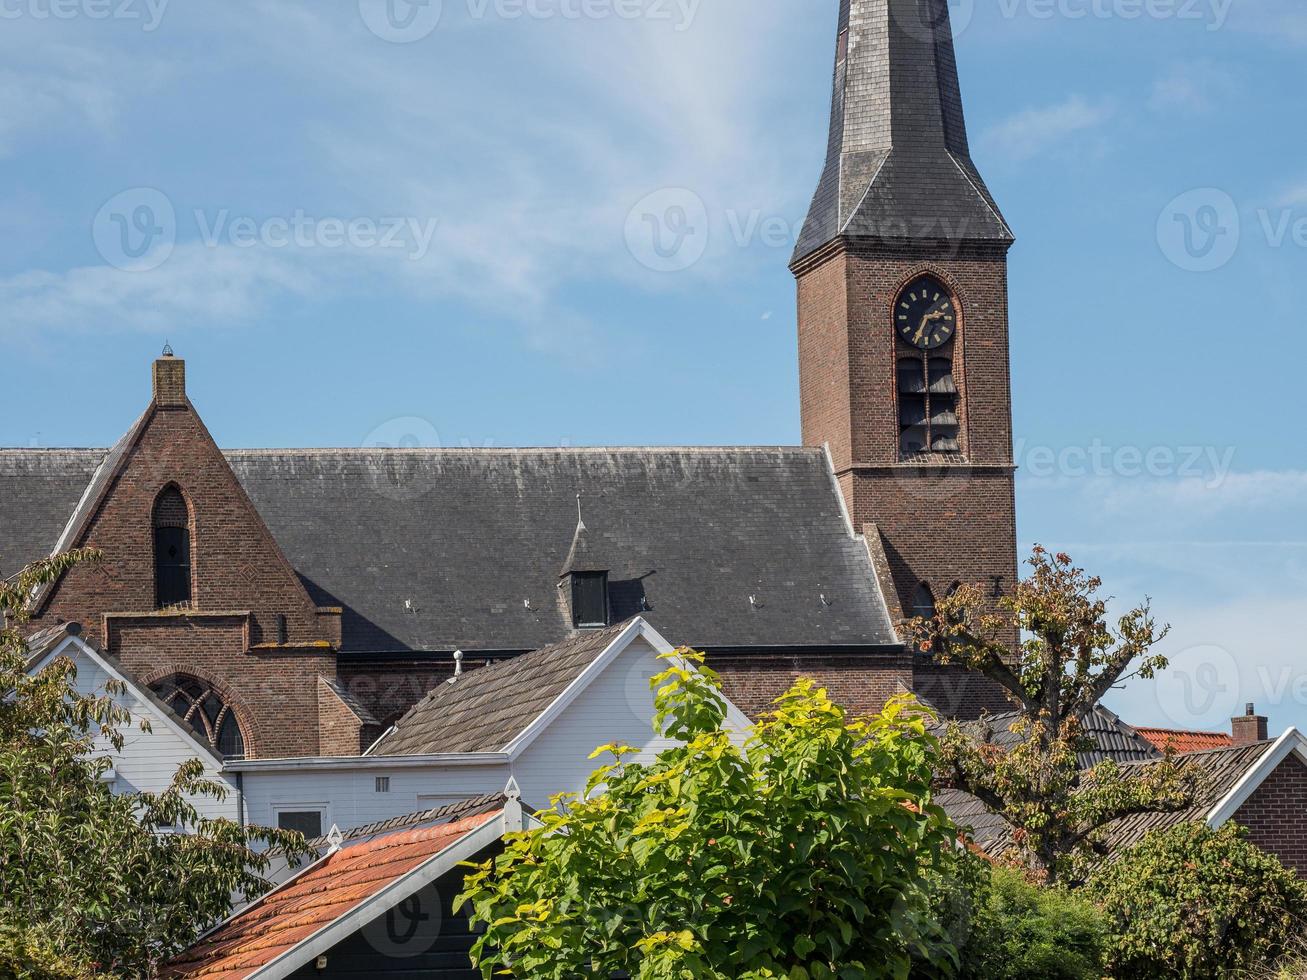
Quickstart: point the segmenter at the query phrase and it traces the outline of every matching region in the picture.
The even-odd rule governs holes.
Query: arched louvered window
[[[934,618],[936,614],[936,604],[933,592],[928,583],[922,581],[915,590],[912,603],[912,613],[913,617]]]
[[[958,392],[953,377],[952,362],[948,357],[912,355],[899,360],[897,367],[899,399],[900,449],[902,456],[912,456],[924,453],[960,453],[959,433],[960,425],[957,413]]]
[[[199,737],[210,744],[226,759],[242,759],[245,753],[244,737],[234,711],[211,687],[202,681],[182,675],[177,675],[153,685],[150,690],[186,722]]]
[[[156,592],[156,602],[159,608],[188,604],[191,600],[191,550],[189,508],[180,491],[175,487],[170,487],[161,492],[155,503],[153,513],[153,526]]]

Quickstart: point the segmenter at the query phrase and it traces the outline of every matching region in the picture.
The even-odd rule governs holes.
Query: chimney
[[[1257,715],[1254,703],[1248,703],[1244,715],[1232,719],[1232,731],[1233,743],[1236,747],[1249,745],[1268,740],[1268,717]]]
[[[161,357],[153,362],[153,399],[159,408],[178,408],[187,406],[185,378],[185,361],[175,357],[171,348],[166,344]]]

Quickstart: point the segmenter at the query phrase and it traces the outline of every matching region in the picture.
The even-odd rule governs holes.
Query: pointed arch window
[[[189,509],[180,491],[175,487],[170,487],[161,492],[154,505],[152,521],[153,525],[156,595],[156,605],[161,608],[188,604],[191,600],[191,543]]]
[[[177,675],[150,686],[152,692],[186,722],[197,735],[228,760],[243,759],[245,752],[245,740],[235,713],[219,694],[203,681],[182,675]]]
[[[936,614],[936,601],[932,590],[929,584],[921,581],[914,592],[912,603],[912,613],[914,617],[930,619],[934,618]]]

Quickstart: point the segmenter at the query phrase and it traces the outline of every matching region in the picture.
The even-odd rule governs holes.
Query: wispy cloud
[[[1221,66],[1206,60],[1197,60],[1175,65],[1155,81],[1149,100],[1149,105],[1155,112],[1179,112],[1191,115],[1199,115],[1212,111],[1227,101],[1237,88],[1236,80],[1230,72]]]
[[[1106,102],[1095,104],[1081,96],[1075,95],[1060,103],[1048,107],[1028,109],[994,126],[984,136],[985,141],[997,151],[1016,161],[1025,160],[1057,147],[1075,136],[1101,127],[1114,116],[1114,107]]]

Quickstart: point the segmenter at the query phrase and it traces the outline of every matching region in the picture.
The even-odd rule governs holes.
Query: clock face
[[[912,281],[900,294],[894,308],[894,322],[899,336],[908,343],[920,349],[927,350],[938,348],[954,337],[957,325],[957,311],[954,298],[947,288],[934,276],[924,275]]]

